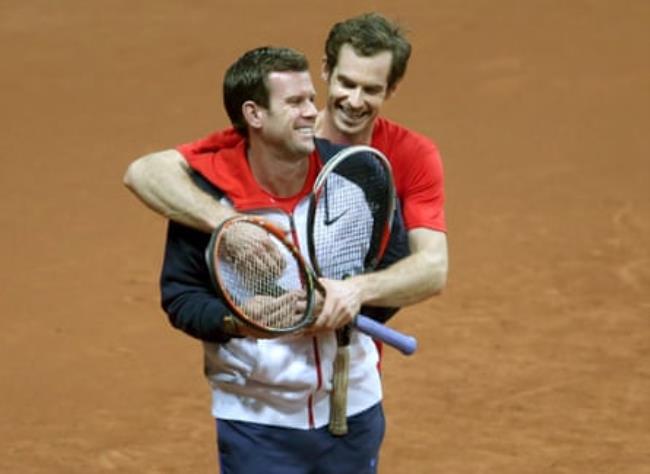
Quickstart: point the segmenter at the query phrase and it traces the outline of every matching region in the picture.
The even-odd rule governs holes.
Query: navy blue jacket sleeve
[[[160,280],[161,300],[162,307],[167,314],[171,324],[176,328],[195,338],[211,342],[227,342],[232,337],[223,332],[223,318],[231,313],[218,296],[212,286],[204,254],[209,241],[210,235],[173,222],[169,222],[164,258]]]

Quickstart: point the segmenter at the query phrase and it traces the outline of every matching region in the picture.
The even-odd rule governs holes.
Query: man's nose
[[[314,117],[317,115],[318,111],[316,106],[314,102],[311,101],[307,101],[306,105],[303,109],[303,116],[308,117]]]
[[[354,108],[359,108],[363,106],[364,97],[363,96],[363,92],[361,88],[357,87],[351,91],[348,97],[348,101],[350,106]]]

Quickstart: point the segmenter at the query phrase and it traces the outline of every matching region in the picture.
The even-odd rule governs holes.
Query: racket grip
[[[354,326],[360,331],[397,349],[405,355],[410,355],[414,353],[417,347],[417,341],[415,337],[403,333],[395,330],[368,317],[359,314],[354,321]]]
[[[347,418],[347,399],[349,372],[349,346],[346,345],[338,347],[333,369],[333,386],[330,401],[330,417],[329,430],[332,435],[337,436],[342,436],[348,433]]]

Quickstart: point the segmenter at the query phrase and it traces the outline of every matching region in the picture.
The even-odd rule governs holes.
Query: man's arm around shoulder
[[[154,211],[174,221],[194,228],[198,230],[211,231],[221,222],[234,214],[232,210],[218,203],[214,197],[200,189],[192,179],[190,167],[181,153],[174,149],[167,150],[146,155],[134,161],[128,166],[123,181],[126,187],[130,189],[139,199]]]

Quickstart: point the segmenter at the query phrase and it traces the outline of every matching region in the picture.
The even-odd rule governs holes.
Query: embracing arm
[[[418,228],[408,231],[408,238],[411,254],[385,269],[348,279],[361,288],[362,299],[365,304],[377,306],[399,307],[414,304],[440,293],[446,284],[448,267],[447,237],[444,232],[423,228]]]
[[[359,312],[380,322],[385,322],[392,317],[400,307],[418,303],[441,292],[446,283],[448,265],[446,233],[425,228],[415,228],[406,234],[400,230],[400,219],[396,219],[391,236],[391,241],[378,270],[341,280],[320,279],[327,291],[327,298],[314,328],[332,329],[348,323]]]
[[[124,184],[141,200],[150,208],[176,222],[204,231],[211,231],[227,218],[235,214],[233,210],[220,204],[209,194],[200,189],[192,179],[190,167],[184,157],[177,150],[171,149],[146,155],[136,160],[129,165],[124,177]]]

